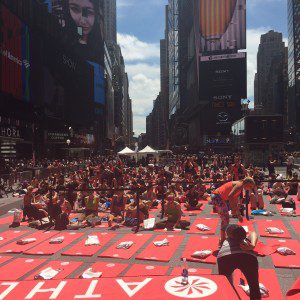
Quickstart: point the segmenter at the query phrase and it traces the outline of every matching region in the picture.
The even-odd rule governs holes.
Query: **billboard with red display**
[[[28,101],[30,100],[30,90],[29,86],[30,80],[30,35],[29,28],[17,17],[13,14],[2,4],[0,7],[0,19],[1,23],[0,30],[1,41],[0,46],[0,61],[1,70],[0,91],[11,95],[17,99]]]

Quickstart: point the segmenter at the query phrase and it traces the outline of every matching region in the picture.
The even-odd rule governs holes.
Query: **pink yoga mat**
[[[114,244],[109,248],[99,255],[99,257],[106,257],[124,259],[130,259],[133,255],[137,253],[137,252],[152,236],[152,234],[144,234],[138,233],[140,234],[128,234]],[[116,246],[125,241],[132,241],[134,244],[128,249],[117,249]]]
[[[84,233],[76,232],[71,232],[63,231],[56,235],[55,238],[57,237],[64,236],[64,240],[62,243],[58,244],[51,244],[50,245],[49,240],[45,241],[38,245],[28,250],[24,251],[24,254],[35,255],[52,255],[55,253],[68,246],[74,241],[84,235]]]
[[[291,237],[287,229],[284,224],[281,220],[257,220],[256,222],[257,224],[260,236],[265,237],[288,238],[292,238]],[[285,232],[282,234],[269,234],[265,229],[269,227],[275,227],[283,230]]]
[[[85,246],[85,242],[88,236],[85,236],[82,240],[66,251],[62,253],[62,255],[73,256],[92,256],[96,253],[113,238],[117,235],[114,233],[102,233],[99,232],[95,233],[91,233],[90,235],[97,235],[100,243],[99,247],[98,245],[89,246]]]
[[[22,258],[18,258],[6,264],[0,268],[0,280],[2,281],[11,280],[15,280],[19,279],[46,261],[45,259],[40,259]]]
[[[206,263],[211,264],[216,264],[217,258],[218,245],[219,241],[219,237],[215,236],[191,236],[189,239],[188,243],[181,257],[185,258],[189,261]],[[200,251],[201,250],[212,250],[212,255],[211,255],[204,259],[193,258],[191,255],[196,251]]]
[[[219,221],[219,219],[215,218],[197,218],[193,224],[188,232],[189,234],[193,234],[210,235],[214,235],[216,232]],[[203,224],[210,228],[212,230],[206,231],[201,231],[195,226],[199,224]]]
[[[7,230],[7,231],[0,233],[0,237],[4,239],[2,240],[0,240],[0,246],[4,245],[18,238],[23,237],[30,232],[26,231],[12,230]]]
[[[274,300],[283,300],[283,296],[282,294],[280,285],[277,278],[275,270],[271,269],[259,269],[259,282],[263,284],[269,291],[269,297],[265,299]],[[240,278],[242,278],[247,283],[245,276],[241,273],[242,272],[238,270],[234,272],[234,285],[239,295],[242,300],[248,300],[249,298],[239,285],[240,283]]]
[[[149,265],[135,264],[128,270],[124,276],[130,277],[129,276],[135,277],[144,276],[162,276],[167,274],[169,267],[167,266],[159,266]]]
[[[124,264],[108,262],[98,262],[88,267],[91,268],[95,272],[102,272],[102,274],[101,278],[113,278],[119,276],[128,266],[128,264]],[[80,277],[81,273],[78,277]]]
[[[181,209],[184,215],[185,214],[201,214],[205,207],[207,203],[200,202],[202,203],[203,203],[203,204],[200,210],[187,210],[184,205],[184,204],[181,205]]]
[[[279,240],[271,239],[267,239],[267,244],[273,248],[275,250],[280,247],[287,247],[294,251],[297,255],[293,255],[283,256],[276,252],[271,255],[273,262],[275,267],[282,268],[300,268],[300,244],[298,241],[294,240],[290,240],[278,239]]]
[[[1,248],[0,249],[0,253],[23,253],[23,252],[32,248],[44,241],[52,237],[58,233],[57,231],[37,231],[25,237],[19,239],[6,245]],[[26,238],[36,238],[35,242],[23,245],[16,244],[18,243],[16,242],[21,239],[25,239]]]
[[[180,235],[174,235],[171,234],[167,235],[160,235],[155,238],[135,259],[144,260],[158,261],[165,262],[169,262],[176,251],[182,242],[184,238],[184,236]],[[167,246],[163,246],[159,247],[155,246],[153,242],[160,241],[165,240],[163,239],[167,239],[169,241],[169,245]]]
[[[24,280],[34,280],[35,275],[37,275],[42,271],[49,267],[50,267],[55,270],[60,269],[62,270],[52,279],[63,279],[70,275],[72,273],[82,265],[82,262],[68,261],[51,261],[33,273]]]

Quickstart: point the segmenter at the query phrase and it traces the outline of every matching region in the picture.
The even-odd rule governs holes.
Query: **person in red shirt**
[[[220,245],[222,245],[225,239],[225,231],[229,223],[229,217],[228,202],[231,209],[232,215],[236,215],[241,223],[243,222],[243,218],[240,213],[239,208],[239,197],[243,189],[247,190],[251,190],[255,188],[255,183],[253,179],[248,177],[244,179],[239,181],[234,181],[223,184],[223,185],[215,190],[212,194],[212,203],[215,207],[221,219],[221,228]]]

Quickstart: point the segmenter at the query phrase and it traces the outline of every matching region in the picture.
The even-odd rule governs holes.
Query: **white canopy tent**
[[[130,155],[128,156],[132,155],[135,155],[136,153],[132,150],[129,148],[127,147],[122,150],[123,151],[118,152],[118,155]]]
[[[147,154],[145,155],[150,154],[156,155],[157,153],[158,155],[158,151],[157,151],[153,149],[149,146],[146,146],[146,147],[137,153],[142,154]]]

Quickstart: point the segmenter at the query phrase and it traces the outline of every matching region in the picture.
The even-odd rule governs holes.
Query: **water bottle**
[[[187,285],[188,283],[188,268],[186,258],[183,258],[183,263],[182,278],[182,285]]]

